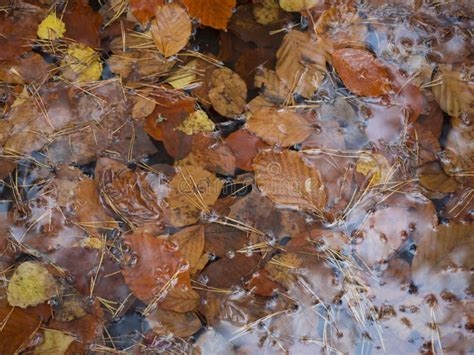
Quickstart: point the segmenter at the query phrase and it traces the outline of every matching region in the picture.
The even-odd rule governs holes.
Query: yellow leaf
[[[168,78],[168,83],[176,89],[186,89],[189,85],[194,83],[197,77],[196,72],[198,65],[198,60],[197,59],[191,61],[178,70],[177,72]]]
[[[66,30],[66,27],[63,21],[57,17],[55,13],[51,13],[42,21],[38,27],[37,35],[40,39],[55,40],[63,37]]]
[[[279,3],[280,3],[280,7],[285,11],[290,12],[297,12],[309,9],[313,7],[318,4],[319,0],[280,0]]]
[[[11,306],[17,306],[23,308],[40,304],[46,301],[55,295],[56,291],[56,284],[53,277],[44,266],[36,262],[27,261],[19,265],[16,269],[8,285],[7,294],[8,301]]]
[[[209,132],[214,131],[215,125],[209,118],[205,112],[201,110],[197,110],[189,115],[176,129],[177,129],[188,135],[193,135],[194,133],[205,132]]]
[[[365,155],[358,159],[356,163],[356,171],[366,176],[371,176],[371,185],[377,184],[385,180],[390,169],[390,165],[386,158],[382,155],[378,154],[374,154],[372,155]]]
[[[55,330],[44,329],[43,334],[43,342],[35,348],[34,354],[65,354],[67,350],[70,345],[75,339],[73,336],[59,331]]]
[[[101,77],[102,69],[102,64],[98,53],[94,49],[82,44],[73,44],[68,47],[66,55],[62,62],[63,70],[63,74],[67,79],[81,82],[96,81]]]

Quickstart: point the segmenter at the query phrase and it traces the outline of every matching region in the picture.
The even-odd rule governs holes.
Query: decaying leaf
[[[387,70],[382,63],[366,50],[350,48],[345,48],[336,51],[332,54],[333,64],[337,72],[348,89],[354,93],[361,96],[380,96],[389,93],[391,89],[391,78]]]
[[[40,24],[38,27],[37,35],[40,39],[53,40],[63,37],[66,30],[66,27],[64,23],[61,19],[57,17],[56,13],[53,12],[46,17]]]
[[[286,205],[293,207],[316,212],[320,212],[325,206],[327,201],[327,193],[319,172],[315,167],[305,160],[304,156],[297,152],[285,150],[281,153],[277,153],[270,151],[264,151],[259,153],[254,160],[254,168],[257,185],[259,189],[277,204]]]
[[[166,4],[158,7],[155,13],[156,17],[152,22],[151,27],[151,31],[156,47],[164,57],[169,57],[177,53],[186,46],[187,43],[191,34],[192,26],[191,21],[185,9],[177,3]]]
[[[197,166],[181,166],[178,171],[169,184],[170,191],[166,199],[169,208],[165,211],[167,221],[173,226],[178,227],[195,223],[200,217],[201,213],[208,211],[208,207],[215,203],[221,191],[223,185],[222,181],[207,171]]]
[[[278,20],[280,16],[280,8],[275,0],[268,0],[255,5],[253,9],[253,13],[256,20],[259,24],[266,25],[270,24]]]
[[[159,302],[158,306],[160,310],[173,311],[171,312],[183,313],[190,312],[197,308],[200,303],[200,299],[199,294],[195,291],[191,289],[173,288],[168,292],[166,296],[163,300]]]
[[[42,333],[42,343],[36,346],[34,352],[36,354],[65,354],[68,348],[72,343],[75,339],[72,335],[64,333],[60,331],[48,329],[44,329]]]
[[[232,118],[242,113],[245,107],[247,95],[247,88],[245,83],[238,74],[227,68],[215,69],[210,77],[211,86],[209,93],[209,98],[215,110],[222,115],[226,117]]]
[[[198,110],[190,114],[189,114],[182,124],[179,125],[176,129],[181,131],[188,135],[193,135],[194,133],[205,132],[211,132],[215,129],[215,125],[209,118],[205,112],[201,110]]]
[[[82,82],[96,81],[101,77],[102,71],[102,65],[99,54],[93,49],[82,44],[71,44],[67,50],[66,55],[63,59],[62,64],[63,69],[63,74],[67,79]]]
[[[57,291],[56,287],[56,283],[53,277],[48,271],[46,267],[37,262],[26,261],[28,262],[21,263],[16,269],[9,282],[7,291],[8,301],[11,306],[16,306],[24,308],[37,305],[46,301],[55,295]]]
[[[311,133],[312,128],[310,123],[304,118],[296,112],[285,109],[278,110],[277,108],[261,108],[252,114],[247,122],[246,127],[248,130],[264,140],[266,143],[283,147],[288,147],[303,142]]]
[[[326,72],[326,58],[315,40],[306,32],[293,30],[286,34],[280,47],[276,54],[277,58],[276,71],[278,76],[293,93],[297,93],[307,98],[311,97],[323,80]]]
[[[377,154],[370,155],[364,155],[359,158],[356,163],[356,172],[357,172],[367,177],[371,184],[375,185],[381,183],[385,183],[390,174],[391,166],[387,160],[383,155]]]
[[[226,29],[228,21],[232,14],[232,11],[236,5],[237,1],[235,0],[182,0],[187,7],[191,16],[198,18],[203,25],[212,27],[216,29]]]
[[[469,80],[472,76],[472,68],[459,65],[447,65],[441,64],[438,71],[433,80],[437,84],[432,87],[432,91],[442,110],[451,116],[455,117],[459,117],[462,115],[474,115],[474,88],[472,84]]]

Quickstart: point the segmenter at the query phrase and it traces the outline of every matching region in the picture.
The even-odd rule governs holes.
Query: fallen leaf
[[[68,348],[76,338],[68,334],[55,330],[47,329],[42,330],[42,342],[34,348],[34,354],[65,354]]]
[[[130,8],[130,10],[135,18],[139,21],[144,25],[155,16],[155,12],[158,7],[165,5],[165,0],[130,0],[128,1]]]
[[[185,47],[191,35],[192,26],[191,21],[185,9],[177,3],[171,3],[158,7],[155,14],[156,18],[152,22],[151,27],[151,31],[156,47],[164,57],[169,57],[176,54]]]
[[[271,151],[263,151],[258,154],[254,160],[254,167],[256,182],[260,190],[276,203],[315,212],[320,212],[325,206],[327,202],[327,193],[319,172],[316,168],[306,161],[303,155],[297,152],[286,150],[280,153],[276,153]]]
[[[245,83],[238,74],[227,68],[221,68],[213,71],[210,79],[211,87],[209,91],[209,98],[215,110],[222,115],[229,118],[234,118],[243,112],[246,104],[247,92],[247,88]]]
[[[360,173],[366,177],[370,183],[370,185],[376,185],[380,183],[386,183],[388,178],[390,178],[392,167],[384,156],[380,154],[363,155],[357,160],[356,165],[356,172]]]
[[[433,192],[437,192],[443,194],[455,192],[458,188],[458,184],[454,178],[448,175],[443,171],[441,166],[439,162],[432,161],[422,165],[417,169],[417,174],[421,185],[425,188]]]
[[[65,56],[62,61],[62,66],[63,74],[67,79],[82,82],[96,81],[101,77],[102,71],[102,65],[99,54],[94,49],[82,44],[71,44],[67,50]]]
[[[298,113],[287,109],[267,108],[262,108],[254,112],[253,112],[247,122],[246,127],[248,130],[264,140],[266,143],[283,147],[288,147],[303,142],[311,134],[312,128],[310,123]]]
[[[241,129],[237,131],[230,134],[225,140],[225,142],[232,152],[235,157],[236,168],[237,167],[243,170],[249,171],[253,171],[253,160],[258,153],[260,149],[268,146],[258,137],[250,133],[249,130]]]
[[[281,45],[276,54],[277,59],[276,72],[278,76],[293,93],[297,93],[306,98],[310,98],[322,82],[326,72],[326,59],[323,53],[309,33],[294,30],[286,34]]]
[[[69,38],[88,46],[95,48],[100,46],[100,29],[103,24],[103,18],[99,11],[94,11],[86,0],[77,0],[68,4],[72,5],[67,7],[62,18],[66,25],[66,30],[65,37]]]
[[[474,240],[472,236],[473,227],[471,223],[462,224],[456,223],[449,225],[439,225],[437,229],[425,234],[417,245],[417,250],[412,265],[413,280],[420,289],[425,292],[435,292],[437,295],[446,290],[456,295],[461,299],[468,297],[469,290],[473,285],[471,271],[474,266],[472,253],[474,249]]]
[[[268,100],[277,104],[283,104],[291,99],[291,91],[287,85],[284,81],[280,79],[275,71],[264,68],[259,70],[255,76],[255,87],[260,88],[263,95]]]
[[[211,132],[215,129],[215,125],[209,118],[205,112],[201,110],[197,110],[189,115],[176,129],[179,130],[188,135],[193,135],[194,133],[205,132]]]
[[[26,261],[20,264],[16,269],[8,284],[7,295],[9,304],[12,306],[16,306],[24,308],[37,305],[46,301],[53,297],[57,291],[57,286],[53,277],[44,266],[37,262]]]
[[[461,66],[463,65],[449,65],[441,64],[438,66],[439,70],[432,81],[438,83],[432,87],[432,91],[442,110],[453,117],[460,117],[463,115],[470,115],[474,114],[474,89],[468,78],[472,76],[472,68]]]
[[[166,296],[163,300],[159,302],[158,306],[160,310],[172,311],[173,312],[182,313],[191,312],[199,306],[200,302],[200,298],[199,294],[195,291],[191,289],[184,290],[180,288],[173,288],[168,292]]]
[[[332,54],[333,64],[338,74],[348,89],[357,95],[362,96],[379,96],[387,94],[391,91],[391,78],[385,66],[368,51],[360,49],[347,48],[337,50]]]
[[[440,154],[441,158],[441,162],[445,171],[450,175],[462,174],[474,170],[474,126],[469,121],[465,122],[459,118],[452,118],[451,123],[452,127],[448,134],[448,135],[444,151]]]
[[[162,310],[157,310],[147,317],[148,322],[154,333],[161,335],[167,335],[172,334],[178,337],[188,337],[196,333],[201,327],[201,323],[196,314],[192,312],[180,313]]]
[[[285,11],[290,12],[299,12],[305,10],[307,10],[317,5],[321,1],[317,0],[279,0],[280,7]]]
[[[130,259],[127,266],[122,269],[122,274],[127,284],[137,298],[148,304],[158,302],[166,297],[167,293],[174,287],[191,289],[189,269],[189,265],[179,252],[176,244],[162,237],[156,237],[145,232],[140,231],[136,233],[127,235],[125,239],[126,244],[130,246],[131,252]]]
[[[196,272],[199,265],[200,258],[204,251],[204,244],[205,240],[204,233],[204,225],[198,225],[185,228],[174,234],[170,237],[170,241],[178,245],[178,249],[181,254],[185,260],[189,263],[191,272],[193,274]]]
[[[197,17],[202,25],[213,27],[212,28],[226,30],[228,21],[232,14],[232,12],[236,5],[237,0],[183,0],[183,2],[187,7],[191,16],[193,17]]]
[[[132,117],[135,119],[144,119],[152,114],[155,109],[156,105],[156,103],[151,99],[144,97],[142,97],[138,96],[132,110]]]
[[[51,40],[56,40],[63,37],[66,30],[66,27],[63,21],[56,16],[56,13],[53,12],[48,15],[40,24],[38,27],[37,35],[40,39]]]
[[[178,168],[178,172],[171,180],[169,184],[170,191],[166,199],[168,207],[165,213],[165,218],[167,222],[176,227],[192,224],[198,221],[202,213],[215,203],[221,191],[223,185],[222,181],[207,171],[197,166],[183,166]]]
[[[280,9],[276,1],[272,0],[268,0],[254,5],[253,9],[253,13],[256,20],[259,24],[266,25],[276,22],[280,17]]]

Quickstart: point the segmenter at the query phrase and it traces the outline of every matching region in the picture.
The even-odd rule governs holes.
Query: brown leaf
[[[38,330],[41,324],[41,319],[30,311],[29,312],[19,308],[13,308],[2,304],[0,307],[0,318],[2,321],[2,327],[0,327],[0,336],[2,340],[0,343],[0,353],[5,354],[13,354],[18,353],[25,348],[30,340],[32,340],[35,334]]]
[[[466,68],[462,65],[450,65],[440,64],[438,73],[434,77],[433,82],[441,81],[440,83],[432,86],[432,91],[442,110],[451,116],[455,117],[459,117],[462,115],[470,115],[474,114],[474,89],[472,85],[469,81],[469,73],[470,71],[472,76],[472,68]]]
[[[286,34],[280,47],[276,55],[277,59],[276,72],[278,76],[292,92],[296,92],[302,96],[308,98],[314,93],[321,83],[326,72],[326,60],[324,55],[316,43],[308,33],[304,33],[296,30],[293,30]]]
[[[128,0],[130,9],[134,17],[143,24],[145,25],[149,20],[155,16],[155,12],[158,7],[165,4],[165,0]]]
[[[259,150],[267,146],[259,137],[255,136],[245,129],[241,129],[235,132],[234,132],[228,136],[225,140],[226,144],[230,148],[232,152],[235,157],[235,166],[243,170],[252,171],[253,167],[253,160],[258,153]]]
[[[232,14],[232,11],[236,5],[236,0],[183,0],[183,2],[188,8],[190,15],[199,19],[202,25],[209,26],[217,29],[221,29],[225,30],[227,27],[227,23]]]
[[[215,203],[220,193],[223,183],[222,181],[207,171],[199,167],[193,166],[182,166],[170,182],[170,192],[166,199],[169,206],[165,213],[168,223],[176,227],[192,224],[198,221],[202,212]]]
[[[238,75],[244,80],[248,88],[253,89],[255,80],[254,78],[259,68],[273,68],[275,63],[275,54],[270,49],[264,48],[257,48],[255,49],[250,49],[242,53],[237,60],[235,64],[235,70]]]
[[[156,103],[151,99],[144,97],[136,97],[136,100],[132,110],[132,117],[135,119],[143,119],[151,115],[155,109]]]
[[[291,99],[291,91],[283,80],[280,79],[275,71],[264,68],[255,75],[255,87],[259,88],[263,91],[261,93],[270,101],[279,104],[283,104]]]
[[[118,227],[116,221],[109,215],[108,215],[100,202],[99,193],[99,189],[96,181],[87,179],[79,182],[75,191],[75,202],[74,200],[75,211],[80,225],[87,230],[90,234],[99,235],[101,230],[105,230]]]
[[[263,139],[266,143],[283,147],[288,147],[303,142],[311,134],[312,128],[310,123],[298,113],[289,110],[273,108],[262,108],[252,113],[245,127],[251,132]]]
[[[155,14],[156,16],[155,20],[153,20],[150,28],[156,47],[165,57],[169,57],[178,53],[181,49],[185,47],[191,34],[192,26],[191,21],[185,9],[177,3],[171,3],[158,7]]]
[[[451,123],[452,127],[448,134],[445,150],[441,154],[442,157],[441,162],[445,171],[449,174],[452,175],[460,174],[474,170],[474,126],[469,122],[463,122],[463,120],[459,118],[452,118]]]
[[[209,91],[209,98],[215,110],[222,115],[229,118],[233,118],[243,112],[246,104],[247,92],[247,88],[245,83],[238,74],[227,68],[221,68],[213,71],[210,79],[211,87]]]
[[[458,184],[454,178],[447,175],[442,169],[439,162],[432,161],[434,162],[429,162],[421,166],[417,169],[417,174],[421,185],[432,192],[437,192],[441,194],[441,195],[449,193],[454,192],[458,189]]]
[[[91,8],[86,0],[79,0],[72,2],[73,6],[68,7],[64,14],[63,19],[66,25],[65,37],[73,39],[78,42],[82,43],[95,48],[100,46],[100,27],[102,26],[103,18],[101,14],[97,11],[95,11]]]
[[[449,291],[463,298],[470,297],[466,294],[473,283],[471,272],[474,265],[473,251],[474,249],[474,240],[472,236],[473,227],[472,223],[460,224],[439,225],[436,230],[425,234],[417,246],[417,251],[413,260],[412,267],[413,279],[416,285],[420,287],[423,291],[430,291],[441,292],[445,290]]]
[[[231,226],[227,226],[215,223],[205,224],[205,251],[219,257],[224,257],[229,252],[234,252],[243,248],[248,241],[247,233],[239,230]]]
[[[259,153],[254,160],[254,168],[257,185],[261,191],[276,203],[290,206],[312,211],[321,211],[325,206],[327,202],[327,196],[326,189],[321,178],[319,171],[314,167],[298,152],[285,150],[281,153],[277,153],[270,151],[264,151]]]
[[[333,64],[337,72],[348,89],[357,95],[362,96],[380,96],[389,93],[391,89],[391,78],[385,66],[368,51],[360,49],[346,48],[335,51],[332,55]]]
[[[181,337],[189,337],[198,331],[201,327],[201,323],[195,312],[179,313],[170,311],[160,310],[158,309],[146,318],[155,334],[162,335],[167,335],[171,332],[174,336]]]
[[[174,234],[170,237],[170,241],[178,245],[178,249],[182,256],[187,260],[189,264],[191,269],[191,273],[195,273],[199,264],[200,258],[204,251],[204,244],[205,240],[204,235],[204,225],[198,225],[185,228]]]
[[[169,240],[162,237],[155,237],[147,233],[140,231],[136,233],[127,235],[125,239],[126,244],[130,246],[132,254],[129,261],[129,265],[121,270],[127,284],[135,295],[141,300],[146,303],[158,300],[174,287],[191,289],[189,269],[187,262],[179,252],[177,246]],[[176,279],[176,286],[172,281]]]
[[[158,308],[162,310],[171,311],[179,313],[184,313],[192,311],[199,306],[200,302],[200,298],[198,293],[192,289],[184,290],[180,288],[173,288],[166,296],[163,300],[158,303]]]

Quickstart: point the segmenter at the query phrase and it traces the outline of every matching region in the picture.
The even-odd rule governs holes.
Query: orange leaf
[[[174,284],[173,280],[177,280],[176,287],[182,287],[191,288],[189,271],[185,268],[186,262],[178,251],[175,244],[164,238],[156,237],[144,232],[137,232],[137,233],[125,236],[125,240],[132,250],[132,255],[128,266],[121,271],[127,284],[135,295],[144,302],[149,302],[166,294]]]
[[[185,9],[176,3],[172,3],[159,7],[156,12],[156,18],[152,23],[150,28],[155,45],[160,52],[166,57],[169,57],[179,52],[187,43],[191,34],[192,28],[191,21]]]
[[[142,23],[142,24],[146,24],[149,20],[155,16],[155,12],[158,6],[161,6],[165,4],[165,0],[129,0],[130,9],[134,17]]]
[[[228,21],[232,14],[232,10],[236,5],[236,0],[182,0],[187,7],[191,16],[199,18],[203,25],[212,27],[216,29],[226,29]]]
[[[387,70],[382,63],[378,60],[368,51],[360,49],[344,48],[334,52],[332,56],[334,67],[347,88],[354,93],[361,96],[380,96],[388,93],[391,89],[391,78]]]

